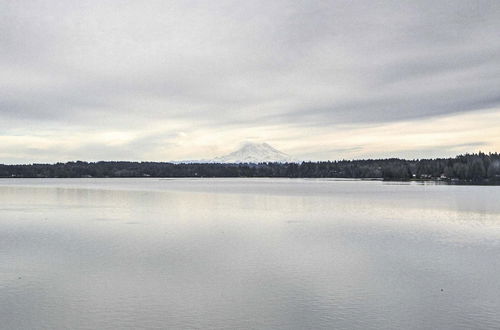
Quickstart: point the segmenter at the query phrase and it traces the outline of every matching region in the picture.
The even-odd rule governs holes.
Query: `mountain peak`
[[[214,158],[212,162],[221,163],[250,163],[273,162],[291,162],[293,161],[291,156],[276,149],[267,143],[244,142],[239,149],[226,155]]]

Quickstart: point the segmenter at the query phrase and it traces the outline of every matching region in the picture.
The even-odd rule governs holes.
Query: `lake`
[[[343,180],[261,179],[145,179],[0,179],[0,317],[2,329],[334,329],[499,329],[500,324],[500,186],[460,186],[419,183]]]

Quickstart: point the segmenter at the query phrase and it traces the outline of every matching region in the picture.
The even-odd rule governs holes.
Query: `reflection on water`
[[[377,181],[298,180],[281,179],[10,179],[0,181],[0,319],[5,329],[35,328],[40,329],[210,328],[353,329],[417,329],[428,328],[451,329],[497,329],[500,324],[500,258],[500,187],[388,184]]]

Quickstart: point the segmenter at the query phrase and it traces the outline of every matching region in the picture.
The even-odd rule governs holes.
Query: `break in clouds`
[[[227,152],[243,141],[267,142],[299,159],[328,159],[397,156],[412,157],[450,156],[461,152],[496,151],[500,149],[500,2],[493,1],[130,1],[0,1],[0,162],[8,163],[49,161],[126,159],[131,160],[162,160],[210,158]]]

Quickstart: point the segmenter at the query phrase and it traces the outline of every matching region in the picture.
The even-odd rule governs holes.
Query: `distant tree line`
[[[293,163],[226,164],[214,163],[190,163],[144,162],[111,161],[89,162],[80,161],[54,164],[0,165],[0,177],[47,178],[117,177],[277,177],[300,178],[381,178],[391,180],[426,179],[436,179],[469,182],[500,182],[500,153],[480,153],[474,154],[466,154],[451,158],[408,160],[394,158],[386,159],[348,160]]]

